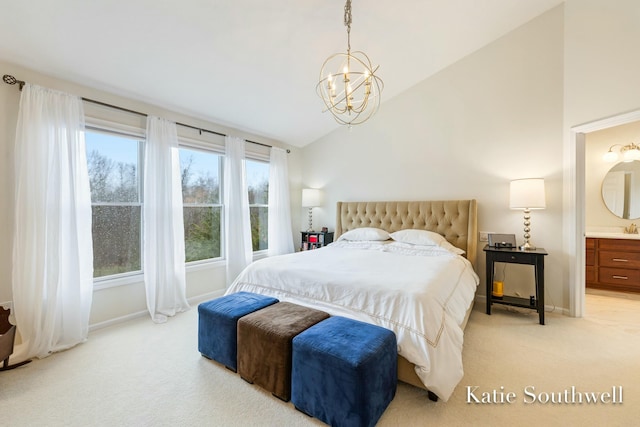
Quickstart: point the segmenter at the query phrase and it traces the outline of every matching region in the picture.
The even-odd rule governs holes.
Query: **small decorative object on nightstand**
[[[494,303],[533,309],[537,311],[539,315],[539,324],[545,325],[544,314],[544,257],[548,253],[542,248],[531,249],[524,251],[513,248],[498,248],[487,246],[483,249],[486,254],[486,314],[491,315],[491,305]],[[522,298],[503,294],[502,297],[494,296],[494,291],[493,287],[494,279],[494,266],[495,262],[535,265],[535,289],[536,295],[528,298]]]
[[[301,251],[310,250],[320,248],[328,244],[333,242],[334,233],[326,231],[317,232],[301,231]]]

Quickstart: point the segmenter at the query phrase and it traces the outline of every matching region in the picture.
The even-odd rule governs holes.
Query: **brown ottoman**
[[[311,326],[329,317],[328,313],[287,302],[279,302],[240,318],[238,322],[237,361],[237,372],[244,380],[258,385],[271,392],[275,396],[285,401],[290,400],[291,390],[292,338]]]

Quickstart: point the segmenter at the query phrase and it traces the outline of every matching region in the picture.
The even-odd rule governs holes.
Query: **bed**
[[[475,200],[450,200],[444,201],[376,202],[338,202],[334,243],[320,249],[262,259],[253,263],[243,271],[225,293],[244,291],[274,296],[282,300],[323,310],[333,315],[339,315],[379,325],[395,331],[398,341],[399,362],[398,375],[400,380],[428,390],[430,398],[448,399],[463,375],[462,360],[463,331],[469,317],[479,280],[475,270],[477,243],[477,205]],[[431,244],[404,238],[424,235],[435,236],[443,240],[438,244]],[[381,235],[378,239],[368,239],[372,230]],[[393,233],[394,239],[383,239],[384,232]]]

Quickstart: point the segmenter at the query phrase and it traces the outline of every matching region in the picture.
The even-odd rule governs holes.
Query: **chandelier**
[[[382,80],[375,74],[380,66],[373,67],[369,58],[364,52],[358,51],[351,52],[350,37],[350,32],[352,20],[351,11],[351,0],[347,0],[344,9],[344,24],[347,28],[347,53],[335,53],[325,61],[320,72],[319,82],[316,87],[317,93],[322,99],[326,108],[323,112],[329,111],[338,123],[351,126],[365,122],[376,112],[380,104],[380,94],[384,86]]]

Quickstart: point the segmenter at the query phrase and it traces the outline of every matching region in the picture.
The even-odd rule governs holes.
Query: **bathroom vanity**
[[[640,292],[640,234],[612,234],[608,236],[597,233],[587,233],[586,244],[586,287],[600,289],[629,292]]]

